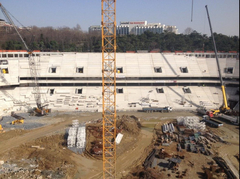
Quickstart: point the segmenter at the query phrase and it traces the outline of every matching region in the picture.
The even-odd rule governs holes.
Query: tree
[[[188,27],[184,30],[184,34],[188,35],[192,33],[194,30],[192,28]]]
[[[26,42],[29,47],[34,50],[66,51],[73,52],[101,52],[101,34],[96,32],[89,33],[81,31],[81,27],[78,23],[75,28],[63,27],[56,28],[50,27],[44,27],[40,28],[35,26],[33,26],[30,33],[26,30],[21,30],[20,33]],[[185,31],[187,32],[184,34],[177,34],[166,32],[159,34],[147,31],[140,35],[126,35],[117,37],[117,52],[121,52],[141,50],[146,50],[150,51],[153,49],[157,48],[163,51],[203,51],[214,51],[213,47],[212,38],[207,36],[206,34],[201,34],[194,30],[189,27]],[[7,49],[11,50],[18,49],[25,49],[25,48],[18,35],[15,31],[8,32],[4,31],[0,31],[0,49]],[[239,51],[239,37],[233,35],[233,37],[215,33],[215,38],[218,51]],[[32,41],[32,33],[36,38]]]

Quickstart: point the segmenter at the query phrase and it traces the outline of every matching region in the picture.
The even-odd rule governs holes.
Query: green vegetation
[[[89,33],[81,31],[81,29],[78,24],[77,27],[71,29],[71,28],[66,27],[55,29],[51,27],[47,27],[43,28],[34,27],[30,30],[21,30],[20,32],[28,45],[32,50],[51,51],[76,52],[101,52],[101,35],[98,33]],[[212,41],[212,37],[209,37],[205,34],[201,34],[195,31],[190,32],[192,33],[184,34],[177,34],[166,32],[160,34],[156,34],[149,32],[145,32],[144,34],[136,36],[137,35],[117,36],[117,51],[121,52],[142,50],[146,50],[150,51],[156,49],[160,49],[160,51],[212,51],[214,50]],[[7,50],[18,50],[25,49],[24,45],[21,42],[14,29],[8,30],[0,29],[0,49]],[[214,34],[218,51],[235,51],[239,52],[239,37],[235,36],[228,36],[221,34]]]

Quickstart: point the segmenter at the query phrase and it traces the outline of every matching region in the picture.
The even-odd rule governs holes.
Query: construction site
[[[205,125],[200,122],[201,118],[197,113],[192,111],[184,112],[161,113],[153,113],[151,114],[142,112],[119,112],[117,119],[117,134],[122,134],[122,138],[116,147],[116,178],[208,178],[234,178],[238,177],[239,167],[239,126],[235,126],[228,122],[219,121],[224,125],[218,128]],[[41,126],[32,125],[31,128],[25,129],[33,119],[24,121],[24,124],[14,125],[5,129],[7,131],[1,134],[0,149],[0,157],[1,161],[0,170],[0,178],[102,178],[102,123],[101,113],[86,112],[84,113],[74,112],[76,113],[62,113],[41,117],[41,119],[37,119]],[[79,126],[84,124],[86,131],[85,139],[86,143],[83,151],[78,149],[77,145],[70,146],[69,137],[70,133],[69,129],[77,125],[75,120],[79,121]]]
[[[116,53],[116,0],[102,0],[102,53],[41,52],[30,49],[16,28],[19,36],[26,47],[26,51],[1,50],[0,56],[0,179],[24,179],[28,178],[43,179],[96,179],[101,178],[136,179],[181,178],[232,179],[239,178],[239,54],[235,52],[218,53],[213,35],[214,52],[170,52]],[[15,27],[14,23],[1,2],[0,8],[10,23]],[[206,7],[211,32],[211,25],[207,7]]]

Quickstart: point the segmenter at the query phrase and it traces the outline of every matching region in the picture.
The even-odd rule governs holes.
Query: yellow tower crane
[[[116,135],[116,0],[101,0],[102,13],[102,23],[101,21],[102,29],[102,102],[103,106],[102,110],[103,126],[103,179],[112,179],[116,178],[116,145],[115,141]]]

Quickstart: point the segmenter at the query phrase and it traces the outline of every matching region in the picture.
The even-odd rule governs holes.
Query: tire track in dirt
[[[31,141],[44,136],[56,134],[57,132],[62,131],[70,124],[71,124],[72,120],[66,120],[66,121],[51,125],[42,127],[37,129],[30,130],[28,133],[6,140],[1,141],[0,144],[0,154],[1,154],[20,145]]]

